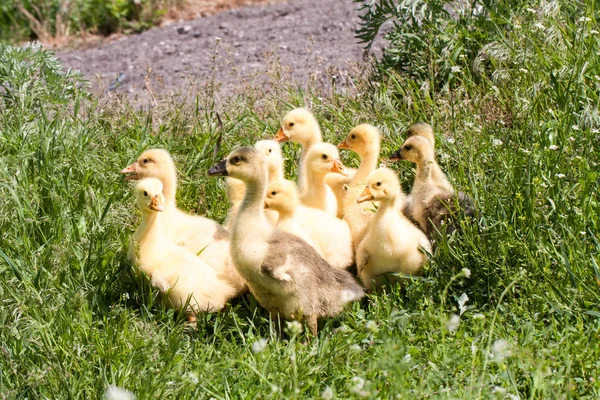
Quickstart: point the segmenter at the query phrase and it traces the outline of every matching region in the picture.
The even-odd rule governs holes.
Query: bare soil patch
[[[354,38],[354,30],[358,23],[356,4],[349,0],[294,0],[280,3],[246,7],[152,29],[143,33],[129,36],[93,48],[58,52],[58,56],[67,67],[79,69],[94,82],[94,90],[101,94],[126,93],[140,104],[152,104],[152,92],[171,95],[184,92],[192,86],[203,88],[218,86],[218,95],[229,95],[237,93],[249,82],[257,83],[266,82],[265,75],[273,63],[279,64],[289,72],[289,79],[302,86],[311,80],[329,83],[335,80],[345,83],[348,73],[361,64],[365,55],[362,45]],[[108,90],[120,75],[121,83],[115,90]]]

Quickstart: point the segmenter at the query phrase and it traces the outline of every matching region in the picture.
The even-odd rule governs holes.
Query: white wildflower
[[[303,328],[302,324],[300,322],[296,321],[292,321],[286,323],[287,328],[291,334],[298,334],[302,332]]]
[[[527,149],[522,149],[521,147],[520,151],[527,155],[528,155],[532,152],[531,151]]]
[[[464,291],[458,300],[459,312],[461,316],[465,311],[466,311],[468,307],[467,308],[466,304],[468,300],[468,297]]]
[[[558,146],[556,145],[551,145],[547,147],[549,148],[547,149],[554,151],[558,149]]]
[[[409,362],[412,358],[413,357],[409,354],[406,354],[403,359],[404,359],[405,362]]]
[[[194,384],[197,384],[199,381],[198,374],[195,372],[190,372],[186,374],[187,379]]]
[[[468,268],[463,268],[462,267],[461,272],[466,278],[470,278],[471,276],[471,270]]]
[[[574,142],[576,139],[572,136],[571,136],[567,139],[571,142]]]
[[[599,33],[597,30],[593,29],[589,31],[590,34],[595,35]]]
[[[546,29],[544,25],[539,22],[538,22],[534,24],[534,27],[540,30],[544,30]]]
[[[503,144],[503,141],[499,139],[493,139],[492,141],[492,145],[495,146],[499,146]]]
[[[492,393],[495,394],[502,394],[506,393],[506,389],[503,388],[498,386],[496,386],[492,389]]]
[[[485,319],[485,315],[480,313],[477,313],[471,316],[473,317],[471,318],[479,320],[480,319]]]
[[[271,387],[271,391],[272,393],[276,393],[280,391],[280,388],[276,385],[272,384]]]
[[[527,73],[529,72],[528,70],[524,68],[520,68],[519,71],[523,73]]]
[[[121,388],[114,385],[109,385],[105,393],[106,400],[134,400],[136,395],[126,390]]]
[[[447,139],[447,142],[451,144],[454,144],[455,143],[455,139],[451,137]]]
[[[555,175],[557,178],[562,179],[566,177],[566,175],[561,173],[559,173]]]
[[[354,393],[362,397],[366,397],[369,396],[369,392],[365,390],[364,389],[366,382],[362,377],[354,376],[351,382],[355,385],[350,389],[350,392]]]
[[[499,362],[510,356],[511,354],[508,343],[504,340],[502,339],[498,339],[493,343],[492,348],[493,359],[498,362]]]
[[[334,398],[334,393],[331,387],[329,386],[327,386],[323,391],[321,394],[321,398],[325,400],[330,400]]]
[[[581,128],[577,125],[573,125],[572,127],[571,125],[571,129],[575,131],[579,131],[580,129]]]
[[[362,351],[362,349],[360,345],[356,344],[353,344],[348,348],[353,351],[358,352]]]
[[[454,73],[459,73],[461,71],[461,67],[459,66],[452,66],[451,68],[451,72]]]
[[[511,400],[520,400],[520,397],[518,395],[512,394],[507,394],[507,397]]]
[[[536,14],[538,12],[534,9],[532,8],[528,8],[525,10],[532,14]]]
[[[253,343],[251,347],[253,353],[256,354],[260,353],[264,351],[267,345],[267,339],[263,338],[261,338]]]
[[[585,236],[586,234],[586,232],[585,231],[581,231],[578,233],[582,236]]]
[[[379,330],[378,326],[376,322],[372,320],[370,320],[365,324],[366,329],[372,332],[376,332]]]
[[[578,22],[589,22],[592,20],[588,17],[580,17],[578,20]]]
[[[447,327],[448,331],[452,333],[458,329],[460,322],[460,318],[457,314],[452,314],[452,315],[446,324],[446,329]]]

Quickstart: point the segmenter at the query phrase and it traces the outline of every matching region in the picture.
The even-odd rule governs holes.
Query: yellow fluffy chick
[[[172,242],[166,233],[165,224],[168,220],[168,216],[164,213],[166,206],[163,195],[163,186],[160,180],[153,178],[148,178],[140,181],[135,189],[137,204],[142,214],[142,221],[134,236],[134,242],[138,252],[137,256],[139,268],[148,275],[153,285],[167,295],[173,307],[179,308],[185,305],[189,297],[188,319],[194,320],[194,314],[200,312],[217,311],[223,308],[228,300],[235,296],[237,292],[237,288],[233,286],[227,276],[220,275],[211,267],[189,250]]]
[[[407,275],[419,275],[428,258],[421,250],[421,247],[431,253],[431,246],[425,234],[398,211],[398,207],[403,198],[398,178],[394,172],[386,168],[381,168],[374,171],[369,177],[363,191],[357,200],[358,203],[369,201],[378,201],[380,205],[374,217],[370,222],[365,236],[358,247],[356,259],[359,276],[366,288],[371,289],[373,280],[379,285],[382,279],[380,275],[391,272],[399,273]]]
[[[356,250],[366,231],[366,227],[374,215],[373,211],[374,207],[372,203],[357,204],[357,200],[366,184],[368,176],[376,169],[380,150],[380,134],[377,128],[368,124],[362,124],[352,129],[344,141],[337,146],[341,149],[347,149],[355,152],[360,156],[361,162],[359,167],[350,183],[343,202],[344,212],[344,219],[349,225],[352,235],[353,249]]]
[[[332,189],[326,182],[326,177],[332,173],[347,176],[346,170],[339,157],[338,149],[333,145],[326,143],[317,143],[310,148],[303,165],[303,173],[306,178],[306,183],[304,191],[300,195],[300,200],[302,204],[308,207],[319,209],[333,216],[337,216],[337,210],[338,204],[337,199]]]
[[[265,208],[277,211],[280,215],[276,226],[285,231],[296,235],[303,239],[317,250],[322,257],[335,269],[345,269],[350,266],[353,260],[353,255],[350,231],[346,222],[322,210],[303,206],[299,202],[296,186],[293,182],[286,180],[272,182],[268,187],[265,202]]]

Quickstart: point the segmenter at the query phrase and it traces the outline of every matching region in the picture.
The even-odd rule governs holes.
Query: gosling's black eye
[[[290,126],[288,127],[293,127],[295,124],[292,122],[291,121],[288,125]]]
[[[411,145],[407,145],[406,147],[405,145],[405,150],[408,151],[409,151],[413,148],[412,147]]]
[[[239,164],[241,162],[241,158],[238,156],[236,156],[230,161],[234,164]]]
[[[149,196],[148,195],[147,191],[145,191],[143,192],[144,196],[145,197]]]
[[[274,196],[278,193],[276,191],[272,191],[271,194],[273,196]]]
[[[376,185],[378,187],[380,187],[382,183],[381,182],[377,182]]]
[[[272,149],[268,149],[268,152],[271,153],[272,153]]]
[[[325,154],[323,154],[322,157],[323,160],[327,160],[328,158],[329,157]]]
[[[355,139],[356,137],[353,133],[351,136],[351,139]]]
[[[144,164],[148,164],[150,160],[147,158],[146,158],[141,162]]]

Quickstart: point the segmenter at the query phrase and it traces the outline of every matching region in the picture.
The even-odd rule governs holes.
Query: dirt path
[[[333,75],[345,75],[353,64],[362,62],[364,53],[362,45],[358,44],[353,32],[358,23],[355,10],[357,5],[350,0],[290,0],[286,2],[262,6],[248,7],[154,29],[91,49],[58,52],[58,56],[66,66],[79,69],[94,82],[95,91],[105,93],[119,74],[124,74],[121,86],[114,92],[126,92],[143,104],[150,102],[145,80],[149,66],[152,70],[150,82],[154,91],[169,94],[185,91],[190,85],[190,79],[197,81],[201,87],[215,81],[221,84],[219,94],[226,95],[234,93],[242,87],[242,83],[253,77],[260,82],[261,76],[273,61],[273,57],[278,57],[282,66],[289,67],[292,79],[302,85],[314,77],[323,81],[330,81]],[[101,78],[100,83],[95,77]]]

